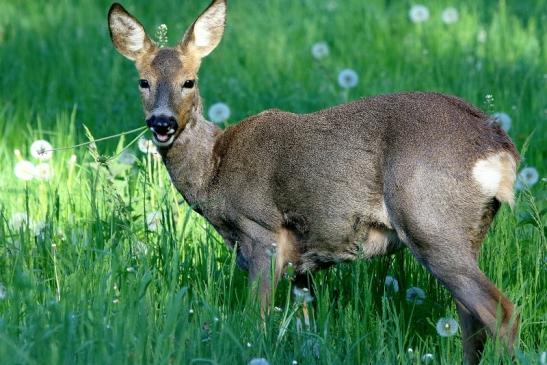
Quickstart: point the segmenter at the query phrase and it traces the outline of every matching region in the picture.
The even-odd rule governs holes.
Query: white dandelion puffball
[[[160,225],[161,223],[161,212],[157,211],[153,211],[155,212],[151,212],[146,215],[146,222],[147,226],[150,231],[156,231]]]
[[[77,160],[77,156],[74,154],[72,154],[70,158],[69,158],[67,162],[69,166],[74,166],[76,164]]]
[[[329,54],[329,48],[326,42],[318,42],[313,45],[311,51],[313,57],[318,60],[322,59],[328,56]]]
[[[307,303],[308,303],[314,300],[313,296],[309,293],[309,289],[305,288],[299,288],[295,286],[293,289],[293,293],[297,299],[298,300]]]
[[[523,169],[522,169],[518,175],[517,182],[517,186],[520,182],[520,189],[524,186],[526,186],[530,187],[537,183],[539,180],[539,174],[536,168],[532,167],[527,167]]]
[[[357,85],[359,78],[357,74],[354,70],[347,68],[348,69],[343,69],[338,75],[338,82],[341,87],[347,89],[355,87]]]
[[[391,276],[386,276],[384,284],[387,289],[395,293],[399,292],[399,285],[397,279]]]
[[[48,142],[44,140],[36,140],[31,144],[30,149],[31,155],[35,158],[42,161],[45,161],[50,160],[53,152],[53,148],[52,145]]]
[[[412,304],[421,305],[424,301],[426,296],[424,290],[418,287],[412,287],[406,290],[406,301]]]
[[[433,354],[429,353],[427,353],[422,356],[422,362],[427,363],[429,363],[434,360],[434,358]]]
[[[8,224],[11,229],[16,231],[30,223],[28,216],[25,212],[15,212],[11,217]]]
[[[138,141],[138,147],[141,152],[147,154],[156,154],[158,153],[157,148],[152,141],[144,137],[140,137]]]
[[[507,113],[503,112],[498,112],[491,115],[495,123],[499,124],[502,129],[507,132],[511,127],[512,122],[511,118]]]
[[[457,321],[452,318],[448,317],[444,318],[442,318],[437,322],[436,327],[437,332],[440,336],[445,337],[449,337],[455,335],[457,332],[459,327]]]
[[[36,175],[36,167],[32,162],[25,160],[21,160],[16,163],[14,170],[15,175],[18,179],[26,181],[32,180]]]
[[[412,6],[409,11],[409,15],[410,19],[413,23],[421,23],[427,21],[429,18],[429,10],[426,6],[419,4]]]
[[[255,358],[251,360],[250,360],[248,364],[249,365],[269,365],[269,362],[264,358]]]
[[[36,166],[36,178],[40,180],[50,180],[53,175],[53,170],[50,164],[48,163],[41,163],[37,165]]]
[[[133,165],[138,159],[134,154],[128,151],[124,151],[119,155],[118,159],[119,163],[127,165]]]
[[[547,365],[547,351],[546,353],[545,351],[541,353],[539,357],[539,361],[541,365]]]
[[[477,33],[477,41],[480,43],[485,43],[487,39],[487,34],[486,30],[482,29]]]
[[[4,300],[7,296],[7,291],[5,287],[1,282],[0,285],[0,300]]]
[[[441,16],[443,23],[447,24],[447,25],[456,23],[459,19],[459,14],[457,9],[453,7],[449,7],[445,9],[444,9],[441,15]]]
[[[230,109],[227,104],[221,102],[217,102],[210,107],[208,111],[208,115],[210,120],[215,123],[222,123],[226,121],[230,116]]]

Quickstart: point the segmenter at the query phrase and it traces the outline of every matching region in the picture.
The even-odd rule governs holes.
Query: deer
[[[461,323],[464,361],[469,364],[479,364],[488,334],[499,339],[512,354],[519,328],[519,317],[514,305],[486,276],[478,266],[479,251],[490,225],[502,203],[514,204],[513,186],[520,157],[510,138],[489,115],[457,97],[433,92],[405,92],[368,97],[308,114],[296,114],[275,109],[267,110],[224,128],[207,121],[203,114],[197,74],[202,60],[216,48],[222,38],[226,22],[227,0],[213,0],[188,28],[180,42],[174,47],[158,47],[146,33],[141,23],[118,3],[113,4],[108,13],[109,31],[114,48],[135,64],[140,77],[139,86],[146,122],[173,184],[192,208],[210,222],[236,256],[237,265],[248,273],[250,284],[254,286],[264,308],[272,301],[270,294],[289,264],[299,277],[341,262],[386,255],[405,248],[453,295]],[[272,265],[272,249],[276,259]]]

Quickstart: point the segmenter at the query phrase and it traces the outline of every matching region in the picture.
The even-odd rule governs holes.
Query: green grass
[[[23,182],[14,177],[15,148],[30,160],[29,144],[40,137],[49,140],[55,147],[70,146],[86,140],[82,126],[85,122],[96,138],[143,126],[134,67],[112,48],[105,23],[109,1],[0,1],[0,281],[6,297],[0,300],[0,364],[246,364],[251,358],[266,357],[271,364],[314,364],[423,363],[422,354],[433,353],[434,363],[453,364],[461,361],[460,336],[439,338],[434,327],[439,318],[457,315],[449,294],[405,251],[390,257],[342,265],[314,275],[317,308],[313,310],[314,328],[296,331],[296,317],[301,315],[285,279],[276,292],[275,309],[263,328],[255,298],[248,294],[246,274],[235,267],[234,257],[208,223],[191,211],[170,183],[160,161],[129,146],[139,161],[127,166],[115,158],[98,164],[86,148],[56,151],[50,162],[55,173],[51,180]],[[328,1],[294,0],[258,1],[230,1],[227,34],[218,49],[203,62],[199,80],[206,108],[216,101],[226,102],[232,110],[231,123],[270,107],[304,113],[364,96],[406,90],[436,90],[458,95],[490,112],[504,111],[512,117],[511,137],[525,154],[521,167],[534,166],[545,177],[547,82],[547,5],[545,1],[462,1],[457,4],[461,20],[450,26],[441,23],[440,12],[452,2],[423,1],[431,11],[431,20],[417,26],[407,19],[411,2],[339,0],[335,11],[326,11]],[[547,351],[547,271],[545,229],[546,190],[544,180],[519,194],[515,209],[504,206],[496,218],[483,247],[479,266],[518,307],[522,320],[517,360],[524,364],[538,364],[541,351]],[[159,23],[167,23],[172,45],[208,1],[168,1],[125,1],[126,7],[140,18],[151,34]],[[345,94],[336,83],[337,72],[346,67],[354,68],[360,76],[358,86]],[[133,137],[98,144],[99,155],[115,156]],[[405,299],[405,289],[416,285],[428,295],[422,305],[411,306]],[[498,363],[506,355],[493,340],[488,342],[484,364]],[[312,43],[327,41],[331,54],[319,63],[309,54]],[[384,276],[391,275],[399,279],[400,293],[385,292]],[[146,215],[157,210],[162,214],[157,230],[148,230]],[[9,222],[16,212],[25,212],[33,222],[16,227]],[[486,43],[476,41],[479,30],[487,31]],[[486,94],[494,95],[494,103],[485,103]],[[67,163],[73,153],[78,157],[75,165]],[[37,221],[43,224],[37,235]]]

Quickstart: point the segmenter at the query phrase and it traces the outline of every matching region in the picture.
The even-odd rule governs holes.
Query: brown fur
[[[178,88],[185,79],[196,77],[201,58],[212,50],[220,40],[224,24],[225,0],[215,0],[190,28],[180,45],[171,49],[149,49],[139,54],[136,61],[141,77],[149,79],[153,85],[169,84],[169,107],[177,117],[179,127],[173,144],[159,149],[174,184],[191,206],[206,217],[224,238],[229,247],[238,246],[238,265],[249,270],[250,281],[259,283],[263,303],[267,302],[270,291],[270,269],[272,246],[277,250],[276,277],[280,275],[287,262],[293,262],[300,278],[312,270],[327,267],[338,262],[385,254],[403,245],[409,248],[418,260],[450,290],[457,302],[464,329],[465,356],[469,363],[478,363],[484,342],[482,335],[474,336],[473,331],[489,332],[502,338],[511,350],[518,330],[518,319],[513,306],[479,270],[476,259],[481,243],[501,201],[512,201],[512,187],[518,155],[508,136],[481,111],[458,98],[442,94],[417,92],[376,96],[308,114],[301,115],[275,110],[264,111],[224,130],[204,120],[198,88],[181,92]],[[502,154],[501,180],[488,185],[490,177],[483,175],[485,185],[472,174],[477,161]],[[151,113],[159,97],[153,87],[143,98],[145,113]],[[139,24],[118,5],[110,12],[132,24]],[[128,51],[114,29],[113,42],[122,53]],[[496,323],[498,306],[502,307],[499,331]],[[194,34],[198,23],[201,34]],[[134,50],[125,56],[135,56]]]

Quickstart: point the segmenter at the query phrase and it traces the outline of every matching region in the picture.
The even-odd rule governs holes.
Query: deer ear
[[[113,43],[116,48],[122,55],[131,60],[135,60],[143,54],[150,52],[154,48],[154,44],[146,34],[144,28],[137,19],[130,14],[118,3],[113,3],[108,14],[108,19],[110,34]]]
[[[220,41],[224,31],[226,16],[226,0],[213,0],[209,6],[197,19],[187,31],[180,45],[184,51],[189,51],[201,58],[206,56],[216,48]]]

